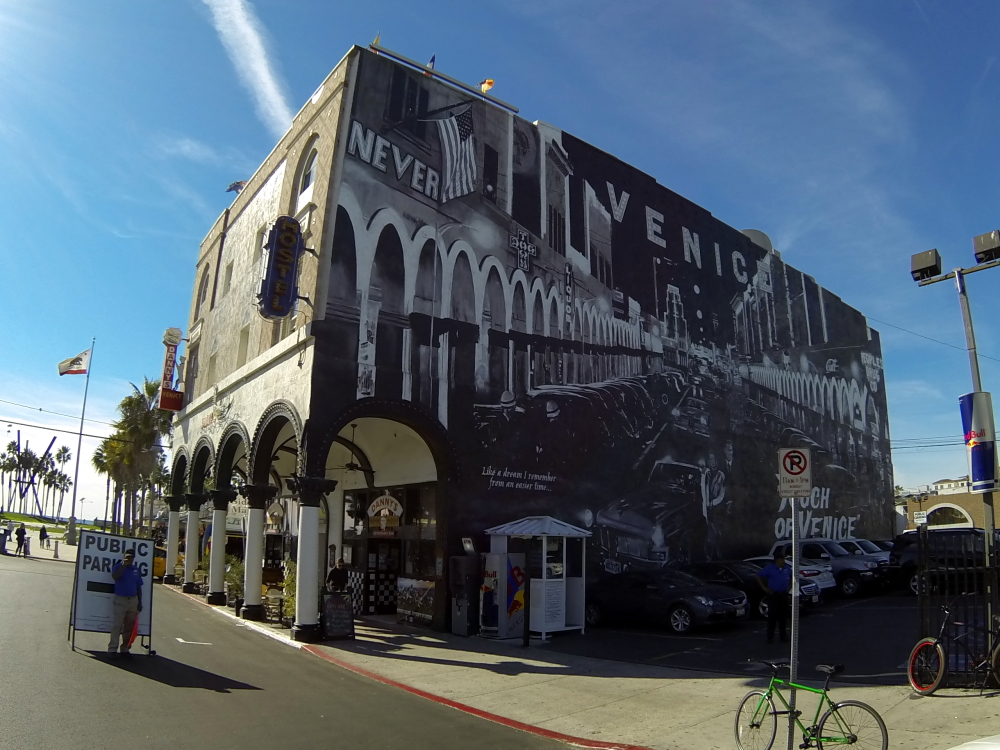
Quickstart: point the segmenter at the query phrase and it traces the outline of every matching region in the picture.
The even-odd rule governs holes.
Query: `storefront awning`
[[[521,519],[496,526],[486,530],[487,534],[497,536],[537,536],[590,537],[592,533],[549,516],[530,516]]]

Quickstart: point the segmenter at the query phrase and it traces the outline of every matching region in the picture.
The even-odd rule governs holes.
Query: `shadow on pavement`
[[[113,656],[104,651],[96,650],[89,650],[85,652],[97,660],[110,666],[177,688],[199,688],[227,694],[234,690],[261,690],[261,688],[187,665],[162,656],[149,657],[144,654],[137,654],[131,657]]]

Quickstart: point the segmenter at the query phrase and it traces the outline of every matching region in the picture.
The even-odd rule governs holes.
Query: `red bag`
[[[141,613],[137,613],[134,622],[133,628],[127,645],[130,649],[136,638],[138,634],[139,618]]]

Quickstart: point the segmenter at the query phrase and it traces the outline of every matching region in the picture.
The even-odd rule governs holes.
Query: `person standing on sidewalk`
[[[129,550],[124,553],[122,561],[112,567],[112,578],[114,579],[113,620],[108,650],[109,655],[119,652],[124,656],[130,656],[129,640],[138,614],[142,610],[141,595],[142,579],[141,574],[134,564],[134,552]]]
[[[774,555],[774,562],[766,566],[756,574],[758,582],[767,595],[768,607],[767,642],[772,644],[776,625],[780,634],[780,640],[784,642],[788,640],[786,628],[790,609],[789,598],[792,582],[792,568],[786,565],[784,556],[782,552],[778,551]]]
[[[25,548],[26,529],[25,524],[21,523],[19,527],[16,529],[15,534],[17,541],[15,556],[19,554],[26,557],[24,546]]]
[[[39,533],[39,548],[48,548],[49,546],[48,541],[49,535],[45,527],[46,526],[42,526]]]

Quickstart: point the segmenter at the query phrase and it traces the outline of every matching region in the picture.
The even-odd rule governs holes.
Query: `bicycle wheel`
[[[995,681],[1000,685],[1000,644],[998,644],[991,655],[990,662],[991,673]]]
[[[757,690],[747,694],[742,701],[738,709],[735,724],[735,737],[738,750],[770,750],[776,735],[776,725],[774,707],[771,699],[764,691]]]
[[[848,700],[835,704],[833,708],[825,713],[818,724],[817,733],[817,747],[821,750],[825,747],[838,747],[847,743],[857,750],[888,750],[888,734],[883,720],[873,708],[859,701]]]
[[[907,664],[908,679],[912,689],[920,695],[930,695],[939,688],[944,681],[947,664],[946,656],[943,648],[935,638],[925,638],[918,642],[912,651]]]

